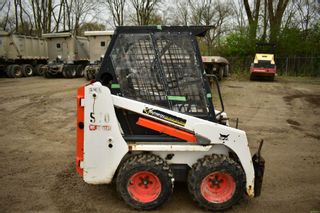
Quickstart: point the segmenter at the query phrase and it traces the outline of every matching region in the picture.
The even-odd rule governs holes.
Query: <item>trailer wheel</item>
[[[43,76],[46,78],[53,78],[54,76],[50,73],[49,69],[47,69],[43,71]]]
[[[8,65],[5,69],[6,76],[10,78],[11,78],[15,77],[11,75],[11,70],[13,65]]]
[[[213,211],[224,210],[229,208],[233,205],[238,202],[243,195],[245,190],[245,176],[243,171],[239,164],[227,157],[222,155],[215,155],[210,156],[206,156],[195,163],[189,173],[188,180],[188,187],[189,191],[192,196],[193,200],[201,207],[208,210]]]
[[[118,173],[116,182],[118,194],[122,197],[125,202],[132,207],[138,210],[148,210],[156,208],[163,204],[169,197],[172,191],[173,187],[173,174],[169,166],[163,159],[158,156],[151,154],[139,154],[128,158],[122,165]]]
[[[35,71],[35,75],[42,76],[44,75],[44,70],[43,72],[42,66],[45,66],[42,64],[38,64],[35,66],[35,70],[33,71]]]
[[[83,65],[77,65],[76,68],[76,77],[83,77],[84,75],[84,69]]]
[[[85,79],[89,81],[90,79],[88,77],[88,66],[86,66],[84,70],[84,75]]]
[[[221,82],[222,81],[224,74],[224,69],[223,65],[220,64],[219,67],[218,74],[218,78]]]
[[[69,75],[69,70],[67,66],[68,65],[65,65],[62,71],[62,74],[64,78],[70,78]]]
[[[89,80],[91,80],[95,79],[95,70],[91,69],[89,70],[88,71],[88,76]]]
[[[71,65],[68,71],[69,78],[75,78],[77,76],[77,72],[76,68],[78,68],[74,65]]]
[[[32,65],[28,64],[23,64],[22,66],[22,70],[23,76],[28,77],[32,76],[34,73],[34,67],[33,69]]]
[[[22,69],[22,67],[20,65],[14,64],[9,71],[10,72],[10,76],[13,78],[19,78],[23,76]]]

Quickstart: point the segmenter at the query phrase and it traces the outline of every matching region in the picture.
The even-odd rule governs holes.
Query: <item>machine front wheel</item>
[[[188,187],[189,191],[192,196],[193,200],[197,202],[199,206],[208,210],[215,211],[228,209],[233,205],[238,202],[243,195],[245,190],[245,176],[243,171],[239,164],[227,157],[222,155],[215,155],[206,156],[195,163],[189,173],[188,180]]]
[[[126,160],[122,165],[119,171],[116,182],[117,190],[119,194],[124,200],[127,204],[138,210],[148,210],[156,208],[164,203],[169,197],[172,191],[173,185],[173,174],[167,163],[163,159],[158,156],[151,154],[139,154],[131,157]]]

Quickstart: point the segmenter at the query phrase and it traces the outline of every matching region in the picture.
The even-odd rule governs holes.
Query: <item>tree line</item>
[[[207,55],[244,56],[253,55],[256,50],[256,42],[270,42],[275,44],[275,53],[282,56],[319,57],[320,53],[320,0],[200,0],[71,0],[0,0],[0,26],[1,30],[28,35],[36,35],[40,36],[44,33],[64,31],[71,31],[80,36],[86,30],[103,30],[125,25],[209,25],[214,27],[200,42],[201,51]]]

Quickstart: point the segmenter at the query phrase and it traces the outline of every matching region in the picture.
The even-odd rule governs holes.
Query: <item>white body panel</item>
[[[84,160],[82,166],[84,171],[83,175],[85,182],[93,184],[110,183],[121,160],[128,150],[128,147],[122,136],[120,131],[112,102],[110,91],[107,87],[90,85],[85,87],[84,112]],[[92,97],[96,94],[96,98]],[[113,147],[110,148],[110,143]]]
[[[169,164],[182,163],[192,166],[201,157],[214,153],[228,155],[228,151],[232,150],[238,157],[246,175],[247,192],[250,197],[253,197],[254,181],[254,170],[246,135],[244,131],[229,127],[184,114],[122,97],[111,95],[109,89],[97,82],[86,87],[85,92],[85,104],[84,165],[85,181],[89,183],[109,183],[121,159],[128,150],[128,145],[131,151],[150,151],[164,158],[168,154],[174,153],[174,157],[168,162]],[[208,140],[209,144],[205,145],[186,143],[183,144],[179,143],[145,143],[127,144],[121,135],[121,133],[113,107],[123,108],[142,115],[180,128],[194,133],[199,139],[204,138]],[[187,120],[184,126],[170,122],[143,112],[146,108],[163,112]],[[90,120],[90,113],[94,111],[96,118],[99,125],[111,125],[110,131],[89,131],[89,125],[93,123]],[[108,138],[113,138],[114,144],[113,149],[108,148]],[[94,104],[92,95],[94,92],[97,96]],[[109,118],[108,122],[104,122],[106,116]],[[223,138],[221,135],[229,135]]]

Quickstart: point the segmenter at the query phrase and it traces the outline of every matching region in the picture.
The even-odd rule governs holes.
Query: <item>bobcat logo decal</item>
[[[220,140],[225,141],[229,141],[228,140],[229,133],[228,135],[224,135],[220,133],[219,141]]]

